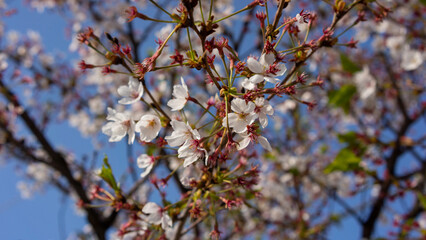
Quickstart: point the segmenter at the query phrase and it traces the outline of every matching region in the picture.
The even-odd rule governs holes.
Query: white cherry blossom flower
[[[248,146],[250,142],[260,143],[260,144],[264,149],[268,151],[272,151],[272,149],[268,140],[264,137],[256,133],[257,127],[256,127],[252,125],[246,127],[246,131],[242,132],[243,133],[238,133],[238,136],[241,140],[238,141],[237,151],[238,149],[239,151],[244,149]]]
[[[184,168],[190,165],[201,158],[205,158],[205,164],[207,164],[208,157],[208,153],[204,148],[200,147],[200,141],[201,137],[199,133],[196,129],[192,129],[190,125],[186,123],[172,119],[171,123],[173,130],[174,130],[170,136],[165,137],[169,145],[173,147],[180,146],[178,150],[178,158],[184,159]]]
[[[254,90],[256,88],[256,84],[250,81],[249,78],[245,78],[241,84],[241,86],[245,89],[250,90]]]
[[[231,108],[234,112],[228,114],[229,123],[229,127],[232,128],[235,132],[240,133],[244,132],[246,130],[246,126],[252,124],[256,118],[257,116],[255,112],[254,113],[255,108],[255,104],[252,102],[245,103],[247,102],[243,99],[237,98],[231,101]],[[222,123],[224,127],[227,127],[227,118],[224,118]]]
[[[106,125],[102,127],[102,132],[110,137],[108,142],[118,142],[128,134],[129,135],[128,140],[128,144],[133,144],[135,137],[135,124],[130,113],[128,112],[118,112],[112,108],[108,108],[108,115],[106,119],[109,121]]]
[[[282,76],[285,72],[287,70],[284,64],[280,63],[274,64],[275,58],[274,53],[269,53],[267,54],[262,54],[259,61],[251,57],[249,57],[247,61],[247,65],[250,71],[251,71],[255,74],[249,78],[249,81],[254,84],[260,83],[265,80],[272,83],[275,83],[280,80],[276,76]]]
[[[258,115],[260,124],[261,124],[262,128],[265,128],[268,124],[268,120],[267,115],[272,115],[274,114],[274,110],[272,106],[270,105],[269,101],[268,101],[263,98],[259,97],[255,99],[254,103],[256,107],[255,108],[255,112]]]
[[[143,213],[147,215],[145,218],[149,223],[157,225],[161,224],[161,227],[164,229],[171,228],[173,224],[171,219],[169,215],[167,215],[164,209],[159,206],[155,203],[151,202],[147,202],[149,203],[146,203],[142,210]]]
[[[170,123],[173,129],[174,130],[170,136],[166,136],[165,138],[171,147],[175,147],[180,146],[186,142],[186,141],[194,139],[200,139],[201,137],[197,130],[192,129],[189,125],[189,124],[179,121],[176,120],[172,120],[171,123]]]
[[[153,167],[155,162],[155,158],[146,154],[141,154],[137,159],[137,164],[139,168],[144,168],[145,170],[141,175],[142,178],[148,175],[151,171]]]
[[[132,104],[140,100],[144,92],[142,83],[137,79],[130,77],[129,79],[128,86],[123,85],[119,87],[117,91],[120,96],[123,98],[119,100],[119,103],[124,105],[128,104]]]
[[[140,133],[140,140],[145,142],[149,142],[156,138],[158,134],[161,129],[161,123],[160,119],[156,116],[151,114],[147,114],[147,115],[142,116],[138,122],[135,126],[136,132]]]
[[[167,104],[171,109],[172,107],[172,111],[178,111],[182,109],[185,105],[189,97],[188,89],[186,84],[185,83],[183,78],[181,76],[181,85],[174,85],[173,89],[173,93],[174,99],[169,100]]]
[[[204,148],[200,147],[200,141],[198,140],[187,140],[178,150],[178,158],[183,158],[184,162],[183,167],[187,167],[196,161],[203,158],[205,159],[205,164],[207,165],[209,156],[207,152]]]

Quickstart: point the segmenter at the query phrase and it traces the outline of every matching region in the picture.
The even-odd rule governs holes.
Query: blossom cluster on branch
[[[426,11],[425,1],[349,0],[320,1],[252,0],[236,4],[228,0],[135,1],[92,3],[81,1],[58,1],[51,5],[41,0],[32,0],[30,6],[37,8],[65,9],[76,15],[72,26],[75,38],[69,47],[83,58],[74,69],[45,55],[37,34],[32,32],[25,39],[12,32],[0,55],[0,88],[5,101],[0,103],[0,127],[1,154],[10,155],[28,165],[26,175],[35,181],[34,186],[22,181],[18,186],[26,197],[45,184],[51,184],[76,199],[77,207],[86,214],[91,229],[81,235],[104,239],[240,239],[246,237],[281,239],[322,239],[332,226],[351,217],[359,224],[362,237],[419,238],[426,236],[426,201],[425,114],[424,21],[420,18]],[[128,154],[119,160],[106,155],[101,167],[78,159],[66,149],[58,149],[47,138],[43,130],[53,119],[67,121],[84,135],[92,138],[96,150],[125,142]],[[20,139],[20,124],[26,127],[33,139],[27,142]],[[19,88],[35,90],[26,104]],[[115,163],[128,166],[124,177],[118,177]],[[57,95],[61,103],[36,97]],[[90,17],[91,26],[83,28],[84,19]],[[150,42],[150,49],[142,49],[141,45]],[[105,234],[111,228],[115,229],[111,237]],[[15,89],[11,87],[17,82],[21,85]]]

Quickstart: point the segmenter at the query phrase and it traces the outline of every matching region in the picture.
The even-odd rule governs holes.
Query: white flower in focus
[[[124,138],[127,133],[129,136],[128,140],[128,144],[133,144],[135,137],[135,124],[129,112],[118,112],[112,108],[108,108],[108,115],[106,119],[110,121],[106,125],[102,127],[102,132],[110,137],[108,142],[117,142]]]
[[[255,108],[255,113],[257,113],[262,128],[265,128],[268,124],[268,120],[267,115],[272,115],[274,114],[274,110],[267,100],[266,100],[263,98],[260,97],[255,99],[254,103],[256,107]]]
[[[129,79],[128,86],[123,85],[119,87],[117,91],[120,96],[123,98],[119,100],[119,103],[124,105],[129,104],[135,103],[135,102],[139,101],[143,94],[143,86],[141,82],[137,79],[130,77]]]
[[[141,175],[142,178],[148,175],[151,171],[153,167],[155,162],[155,158],[146,154],[141,154],[137,159],[137,164],[139,168],[144,168],[145,170]]]
[[[205,157],[205,164],[207,164],[208,156],[207,151],[203,148],[199,146],[201,137],[199,133],[196,129],[192,129],[188,124],[180,121],[172,120],[171,123],[173,130],[174,130],[170,136],[166,136],[165,138],[170,146],[174,147],[181,146],[178,150],[178,158],[184,159],[184,167],[186,167],[198,160]]]
[[[405,71],[411,71],[416,69],[423,64],[423,57],[421,52],[419,51],[414,50],[410,49],[405,49],[407,50],[402,51],[402,55],[401,66]]]
[[[197,130],[192,129],[188,124],[180,121],[172,120],[171,123],[170,123],[173,129],[174,130],[170,136],[166,136],[165,138],[171,147],[175,147],[180,146],[186,142],[186,141],[194,139],[200,139],[201,137]]]
[[[171,218],[165,212],[165,210],[160,207],[155,203],[151,202],[147,202],[149,203],[146,203],[142,210],[143,213],[147,215],[145,218],[149,223],[157,225],[161,224],[161,227],[164,229],[171,228],[173,224]]]
[[[245,89],[250,90],[254,90],[256,88],[256,84],[252,82],[247,78],[245,78],[241,84],[241,86]]]
[[[252,124],[256,118],[257,117],[254,111],[255,109],[255,104],[252,102],[245,103],[247,102],[243,99],[237,98],[231,101],[231,108],[234,112],[228,114],[229,127],[232,128],[235,132],[240,133],[244,132],[246,130],[246,126]],[[227,118],[224,118],[222,123],[224,127],[227,127]]]
[[[161,123],[160,119],[156,116],[151,114],[147,114],[147,115],[142,116],[138,122],[135,126],[135,131],[139,133],[140,133],[140,140],[145,142],[149,142],[156,138],[158,134],[161,129]]]
[[[260,143],[260,144],[264,149],[268,151],[272,151],[272,149],[270,145],[268,140],[264,137],[256,133],[257,127],[250,125],[251,126],[247,126],[246,131],[242,133],[238,133],[238,136],[241,140],[238,141],[237,151],[238,149],[239,151],[244,149],[248,146],[250,142]]]
[[[250,71],[256,74],[249,78],[249,81],[254,84],[260,83],[265,80],[272,83],[276,83],[279,79],[278,80],[277,76],[282,76],[285,72],[287,70],[284,64],[280,63],[274,64],[275,58],[274,54],[271,53],[267,54],[262,54],[259,61],[251,57],[249,57],[247,61],[247,65]]]
[[[174,99],[169,100],[167,104],[171,109],[172,107],[172,111],[178,111],[182,109],[185,105],[189,97],[188,89],[186,84],[185,83],[183,78],[181,76],[181,85],[174,85],[173,89],[173,93]]]
[[[184,162],[183,167],[187,167],[196,161],[203,158],[205,159],[205,165],[207,165],[209,156],[207,152],[204,148],[200,147],[200,141],[198,140],[187,140],[178,150],[178,158],[183,158]]]

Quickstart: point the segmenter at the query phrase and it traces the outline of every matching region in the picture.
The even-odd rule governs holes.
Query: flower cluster
[[[420,122],[426,111],[424,100],[424,23],[418,20],[425,8],[421,2],[413,0],[379,1],[348,0],[318,1],[251,0],[246,3],[228,0],[206,1],[187,0],[173,1],[96,1],[88,5],[83,1],[36,1],[29,4],[39,10],[56,8],[76,14],[69,26],[75,37],[69,48],[84,59],[78,62],[79,72],[44,52],[40,35],[32,31],[23,36],[0,29],[0,38],[4,38],[0,55],[0,93],[3,97],[0,103],[0,152],[24,159],[28,167],[21,174],[33,182],[22,181],[17,185],[25,199],[49,183],[76,199],[78,211],[85,213],[92,228],[83,233],[82,237],[104,239],[112,226],[117,230],[110,239],[203,239],[267,237],[275,239],[322,239],[332,225],[349,215],[358,221],[364,238],[381,237],[383,231],[375,231],[379,226],[391,224],[393,230],[385,238],[422,238],[425,232],[424,190],[425,166],[422,154],[425,139]],[[45,130],[53,120],[66,120],[85,136],[91,136],[97,152],[121,148],[116,142],[126,141],[126,154],[105,157],[100,169],[64,149],[55,149],[56,142],[48,139]],[[0,3],[4,16],[15,13],[4,10],[8,5]],[[63,101],[51,101],[58,93]],[[399,201],[406,203],[404,209],[397,205]],[[83,30],[88,21],[94,26]]]

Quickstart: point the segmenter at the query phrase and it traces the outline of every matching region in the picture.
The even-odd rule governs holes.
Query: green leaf
[[[358,169],[359,167],[359,163],[361,162],[361,158],[360,158],[353,153],[350,149],[346,148],[345,148],[341,150],[340,150],[333,162],[328,165],[324,170],[324,173],[328,174],[329,173],[336,171],[342,171],[344,172]]]
[[[358,142],[357,137],[357,133],[353,131],[350,131],[345,133],[339,134],[338,135],[339,142],[344,143],[349,143],[347,144],[351,145],[355,143]]]
[[[115,179],[113,175],[111,167],[108,161],[108,157],[106,155],[104,158],[104,163],[102,167],[101,172],[99,175],[110,187],[116,191],[120,190]]]
[[[367,148],[367,146],[358,138],[357,133],[353,131],[350,131],[342,134],[338,134],[338,136],[339,142],[348,144],[346,148],[350,149],[356,152],[360,155],[363,155]]]
[[[422,3],[424,5],[426,5],[426,0],[419,0],[421,4]]]
[[[356,72],[361,71],[361,68],[350,59],[344,54],[340,54],[340,58],[343,70],[347,72],[352,73],[352,74]]]
[[[336,90],[333,90],[328,93],[329,103],[331,105],[342,108],[346,114],[348,113],[351,106],[350,104],[351,102],[352,97],[356,94],[356,88],[354,85],[346,84],[348,85],[343,85],[340,89]]]

